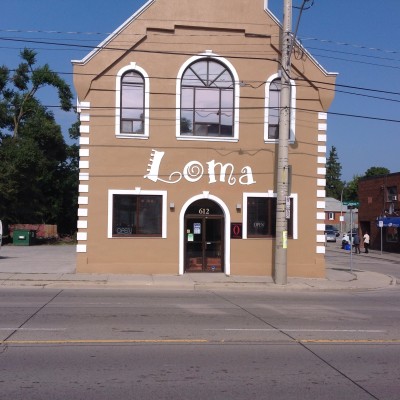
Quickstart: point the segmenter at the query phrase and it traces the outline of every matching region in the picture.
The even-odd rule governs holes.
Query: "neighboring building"
[[[265,6],[264,0],[204,0],[200,3],[189,0],[152,0],[147,3],[82,60],[74,61],[74,79],[80,115],[80,169],[77,271],[82,272],[145,274],[181,274],[194,271],[223,272],[228,275],[273,275],[276,199],[276,170],[280,81],[279,49],[281,25]],[[327,110],[333,100],[336,74],[327,72],[309,53],[297,45],[296,56],[292,58],[291,129],[289,151],[291,194],[288,200],[288,276],[325,276],[324,241]]]
[[[382,244],[382,251],[395,252],[400,252],[400,240],[399,236],[400,222],[400,203],[399,199],[400,183],[400,172],[385,175],[361,178],[358,187],[358,195],[360,203],[359,214],[360,228],[362,233],[369,232],[371,240],[371,248],[376,249],[381,249]],[[381,220],[382,228],[378,227]]]
[[[343,204],[338,200],[330,197],[325,198],[325,224],[335,226],[341,233],[350,231],[350,229],[358,227],[358,209],[349,210],[347,205]],[[341,217],[344,219],[341,222]]]

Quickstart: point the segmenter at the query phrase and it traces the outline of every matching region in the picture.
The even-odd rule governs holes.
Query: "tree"
[[[366,171],[364,176],[367,177],[383,175],[386,175],[390,173],[390,170],[384,167],[379,167],[373,166],[375,167],[371,167]]]
[[[343,200],[357,202],[358,200],[358,187],[359,181],[362,177],[358,175],[354,175],[352,180],[349,182],[345,183],[345,188],[343,192]]]
[[[37,101],[35,97],[38,90],[46,86],[51,86],[57,89],[60,102],[61,110],[68,111],[72,109],[72,100],[73,96],[69,87],[63,79],[56,73],[51,70],[47,64],[41,67],[35,67],[37,53],[32,50],[24,48],[20,54],[22,61],[11,76],[9,69],[5,66],[0,67],[0,92],[2,96],[0,104],[0,114],[1,120],[0,127],[10,129],[14,138],[18,136],[21,124],[25,121],[35,112]]]
[[[77,193],[78,178],[77,169],[77,148],[66,144],[59,125],[55,121],[53,113],[47,110],[35,96],[38,90],[45,86],[55,87],[58,91],[61,109],[66,110],[72,109],[72,93],[67,84],[46,65],[42,67],[36,67],[36,53],[26,49],[21,54],[22,61],[12,76],[6,66],[0,67],[0,138],[0,218],[9,223],[42,223],[57,224],[60,232],[69,232],[76,223]]]
[[[340,200],[342,191],[344,185],[341,179],[341,173],[342,167],[338,159],[336,148],[332,145],[326,165],[326,185],[327,191],[326,193],[327,197],[332,197],[336,199]]]
[[[383,167],[370,167],[365,173],[364,175],[354,175],[352,180],[345,184],[345,189],[343,195],[344,200],[349,201],[358,201],[358,185],[361,178],[367,177],[385,175],[389,174],[391,172],[387,168]]]

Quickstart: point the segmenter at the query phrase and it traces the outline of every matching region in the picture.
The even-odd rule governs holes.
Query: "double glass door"
[[[223,236],[224,228],[224,221],[223,216],[209,216],[187,215],[185,219],[185,272],[224,272],[223,256],[224,252],[223,246],[224,240]]]

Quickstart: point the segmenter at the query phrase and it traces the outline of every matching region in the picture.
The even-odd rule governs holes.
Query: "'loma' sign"
[[[164,179],[159,176],[160,168],[165,152],[159,151],[153,149],[150,158],[150,162],[148,166],[148,174],[143,177],[155,182],[160,181],[171,184],[178,183],[183,178],[190,182],[196,182],[203,178],[205,168],[201,162],[197,161],[191,161],[186,164],[181,172],[177,171],[171,172],[167,179]],[[253,177],[251,166],[244,166],[241,170],[241,175],[237,178],[235,177],[233,164],[229,163],[223,164],[214,160],[212,160],[207,163],[207,172],[209,179],[209,184],[215,183],[217,182],[216,171],[218,169],[220,182],[226,182],[230,185],[234,185],[238,182],[242,185],[250,185],[256,183]]]

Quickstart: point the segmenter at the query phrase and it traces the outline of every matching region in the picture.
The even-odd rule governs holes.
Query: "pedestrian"
[[[358,234],[359,233],[355,233],[353,241],[354,247],[354,253],[357,254],[357,253],[359,254],[361,253],[360,248],[360,238]]]
[[[363,237],[365,253],[369,253],[368,248],[369,250],[370,241],[370,237],[368,233],[369,232],[365,232],[364,236]]]

